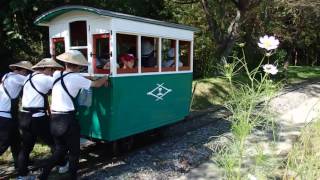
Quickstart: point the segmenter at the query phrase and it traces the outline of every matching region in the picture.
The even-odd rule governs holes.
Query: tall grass
[[[244,161],[246,160],[246,150],[245,142],[248,137],[257,126],[263,127],[274,124],[270,115],[268,107],[271,98],[278,90],[278,85],[271,80],[269,72],[265,72],[261,71],[261,65],[265,62],[266,56],[261,59],[258,66],[251,70],[248,66],[245,54],[242,47],[242,58],[233,57],[233,62],[220,67],[231,88],[230,96],[226,102],[225,106],[232,114],[230,118],[231,124],[232,124],[231,131],[233,135],[233,139],[229,145],[221,151],[217,157],[217,163],[225,170],[225,179],[234,179],[239,180],[248,178],[248,172],[244,170],[246,169]],[[261,149],[257,149],[257,154],[255,158],[256,167],[267,164],[267,159]],[[247,78],[247,83],[242,83],[245,81],[238,81],[234,78],[240,74],[242,74]],[[259,172],[257,168],[253,171]],[[260,173],[262,178],[264,173]]]
[[[320,140],[320,120],[318,120],[304,128],[299,139],[299,141],[295,143],[292,149],[289,153],[285,171],[283,179],[294,179],[309,180],[313,180],[320,179]]]

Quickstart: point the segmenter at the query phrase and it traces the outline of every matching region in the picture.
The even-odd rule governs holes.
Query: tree
[[[0,64],[0,71],[3,72],[8,70],[8,64],[18,60],[27,60],[35,62],[40,60],[41,58],[50,56],[49,51],[48,32],[47,28],[34,25],[33,22],[36,17],[45,12],[56,7],[69,4],[90,6],[99,8],[112,10],[145,17],[160,19],[168,19],[167,14],[161,14],[161,10],[163,7],[163,0],[124,0],[120,1],[116,0],[94,0],[90,1],[78,0],[12,0],[8,1],[0,1],[0,27],[2,30],[0,33],[0,55],[3,59]]]
[[[239,27],[242,23],[244,21],[246,12],[258,4],[259,4],[259,0],[230,0],[226,1],[222,0],[193,0],[195,1],[189,0],[177,0],[173,2],[180,4],[200,3],[205,17],[207,22],[208,28],[210,32],[210,37],[212,41],[216,44],[217,49],[216,53],[222,60],[226,60],[232,51],[232,49],[237,39],[240,38],[240,32]]]

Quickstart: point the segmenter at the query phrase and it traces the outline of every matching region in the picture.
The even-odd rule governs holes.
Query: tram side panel
[[[192,73],[186,73],[182,74],[153,75],[143,76],[117,77],[109,78],[111,87],[94,89],[93,93],[92,106],[88,108],[80,107],[79,113],[79,117],[81,125],[81,134],[86,137],[110,141],[112,141],[159,127],[179,121],[189,114],[189,107],[191,99]]]
[[[112,86],[108,86],[110,87],[93,88],[92,97],[92,105],[89,107],[79,107],[78,116],[79,121],[81,125],[81,135],[88,138],[92,138],[104,140],[107,140],[107,136],[106,132],[109,132],[108,127],[110,126],[111,114],[111,108]],[[110,79],[110,84],[112,84],[112,79]]]
[[[156,128],[179,121],[189,114],[189,108],[191,97],[192,77],[192,73],[185,73],[183,74],[151,75],[145,76],[118,77],[113,79],[112,92],[113,90],[112,105],[112,115],[107,134],[107,140],[111,141]]]

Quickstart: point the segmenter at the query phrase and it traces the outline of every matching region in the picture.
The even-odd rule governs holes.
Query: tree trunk
[[[221,33],[217,24],[217,23],[212,16],[210,12],[209,5],[208,1],[206,0],[201,0],[201,2],[202,8],[205,14],[206,19],[209,27],[209,31],[211,32],[211,38],[213,42],[218,42],[218,44],[221,40]]]
[[[218,51],[221,56],[221,61],[225,61],[228,57],[232,51],[234,45],[236,40],[237,39],[239,35],[238,32],[239,23],[241,16],[241,14],[240,10],[237,10],[237,14],[236,16],[229,26],[228,31],[227,39],[226,37],[220,46]]]
[[[201,4],[209,27],[209,31],[211,32],[211,38],[213,42],[217,42],[218,45],[217,50],[218,56],[222,58],[220,59],[221,63],[225,62],[232,51],[233,47],[238,36],[238,30],[239,24],[241,17],[241,13],[244,12],[249,2],[245,0],[239,1],[233,1],[236,5],[237,11],[236,17],[233,19],[228,28],[228,33],[224,36],[222,33],[221,27],[218,27],[217,23],[214,19],[210,11],[208,0],[201,0]]]
[[[296,49],[294,49],[295,54],[294,65],[297,66],[298,60],[298,53]]]

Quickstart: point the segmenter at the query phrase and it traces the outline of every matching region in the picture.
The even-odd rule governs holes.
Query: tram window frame
[[[66,48],[65,39],[64,37],[57,37],[55,38],[51,38],[51,43],[52,43],[51,45],[52,53],[51,55],[52,59],[56,60],[56,56],[61,54],[65,52]],[[58,43],[62,43],[64,48],[64,52],[58,53],[56,53],[57,45]]]
[[[87,27],[88,25],[86,20],[79,20],[75,21],[69,22],[69,49],[72,50],[77,50],[81,52],[84,56],[86,58],[87,62],[89,62],[88,51],[88,34]],[[77,36],[84,36],[86,37],[82,39],[80,39],[85,41],[84,44],[78,45],[79,44],[74,45],[73,42],[74,39],[73,38],[75,35],[72,33],[80,34],[78,33],[83,33]],[[73,25],[76,23],[83,23],[84,21],[85,25],[85,26],[81,27],[84,29],[80,30],[80,28],[76,28],[76,29],[74,32],[72,26]],[[87,66],[83,66],[85,67],[82,67],[80,72],[83,73],[89,73],[89,67]]]
[[[177,59],[176,54],[176,47],[177,41],[176,39],[162,38],[161,41],[161,67],[161,72],[175,72],[176,70],[176,63]],[[169,59],[168,56],[169,51],[172,47],[174,50],[173,54],[174,56],[174,62],[172,67],[166,67],[165,68],[164,63],[169,60],[165,60],[168,59]],[[169,48],[164,45],[166,42],[163,41],[171,41],[169,47]]]
[[[141,71],[142,73],[155,72],[160,72],[159,69],[160,71],[159,64],[160,66],[159,48],[159,43],[160,39],[159,37],[145,36],[141,36],[141,47],[140,51],[141,57]],[[150,55],[152,52],[153,56],[155,65],[150,67],[146,64],[151,62],[147,62],[153,59],[150,59],[150,57],[145,57],[142,56],[146,55],[142,52],[149,49],[143,49],[149,47],[143,47],[147,45],[147,41],[148,43],[149,41],[149,45],[153,46],[152,50],[153,51],[148,54]],[[148,58],[145,63],[143,58]],[[149,51],[151,50],[150,48]],[[143,65],[145,64],[146,66]]]
[[[117,74],[125,74],[138,73],[139,60],[138,57],[138,42],[139,40],[138,35],[132,34],[121,33],[117,33],[116,36],[117,41],[116,48],[117,48],[116,53],[117,51],[116,58]],[[134,64],[132,68],[123,68],[124,65],[121,62],[120,57],[126,54],[133,54],[134,58]],[[125,47],[125,45],[130,45],[127,47]],[[128,40],[132,42],[130,42],[128,44]],[[135,52],[130,52],[130,51],[134,51]]]
[[[111,59],[110,42],[110,37],[111,37],[110,33],[104,33],[100,34],[92,34],[92,54],[89,55],[92,57],[93,67],[93,72],[96,74],[110,74],[111,68]],[[98,54],[101,55],[102,52],[99,53],[96,51],[101,51],[97,46],[97,44],[96,44],[99,39],[106,39],[107,41],[107,52],[104,52],[107,57],[106,57],[102,59],[108,58],[107,61],[103,66],[103,68],[97,68],[97,59],[102,57],[100,56],[98,58]],[[109,64],[109,69],[105,69],[104,66],[106,66],[106,63],[110,63]],[[109,62],[108,61],[109,58]]]
[[[179,57],[179,62],[182,62],[182,66],[178,68],[180,72],[181,71],[187,71],[191,69],[191,41],[179,40],[179,46],[178,50],[179,49],[178,53]],[[184,61],[182,57],[183,57],[182,55],[183,51],[182,53],[182,47],[186,45],[187,46],[186,51],[187,49],[187,60],[185,63]]]
[[[87,21],[85,20],[79,20],[77,21],[73,21],[69,23],[69,28],[70,36],[69,34],[70,42],[70,47],[83,47],[88,45],[87,34]]]

